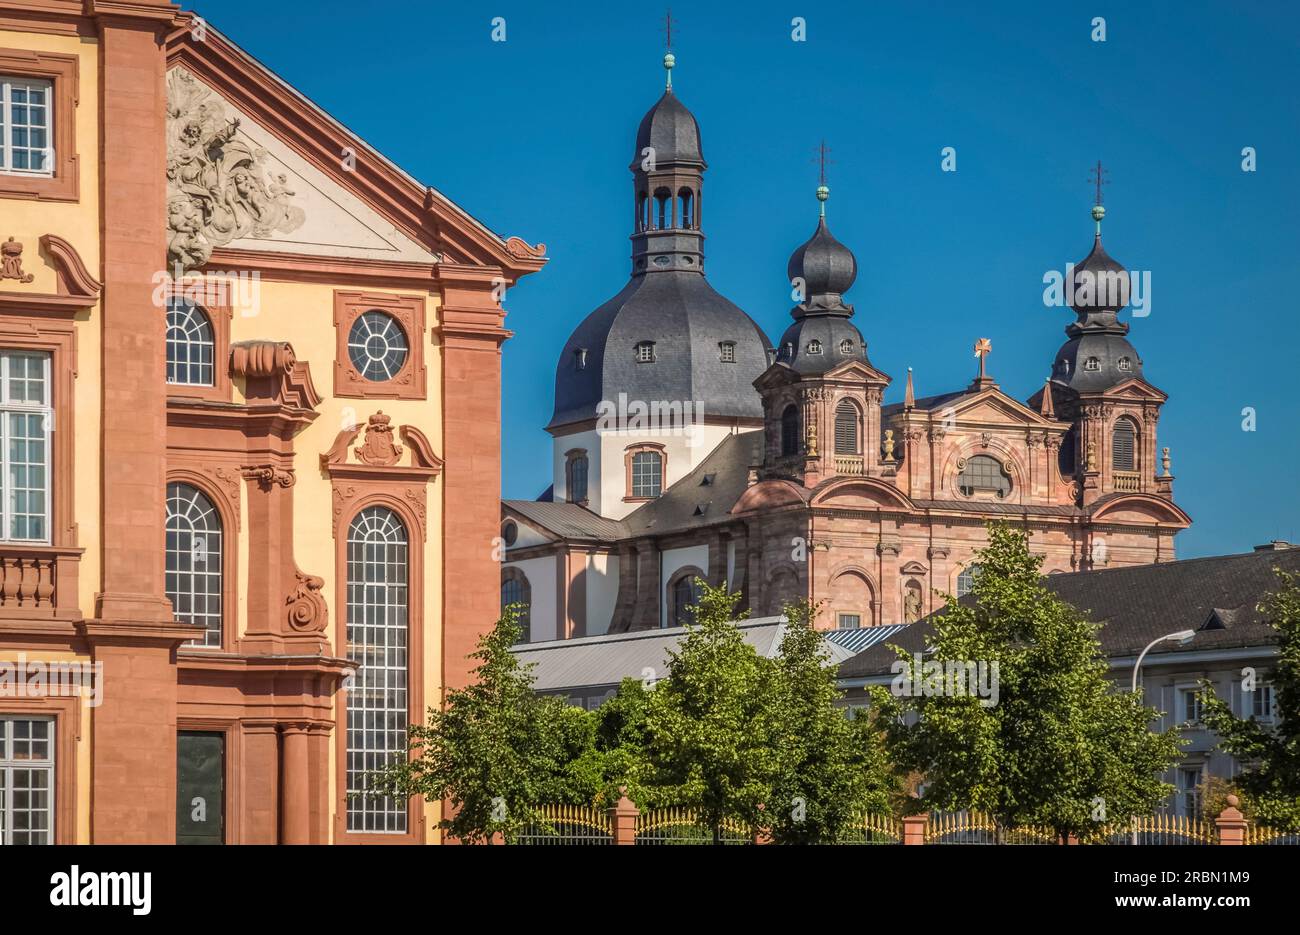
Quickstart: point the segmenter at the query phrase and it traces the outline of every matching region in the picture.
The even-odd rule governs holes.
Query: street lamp
[[[1158,644],[1166,641],[1179,643],[1181,645],[1186,645],[1195,637],[1195,631],[1187,628],[1158,638],[1152,641],[1141,651],[1134,665],[1132,680],[1132,691],[1136,694],[1138,683],[1139,673],[1142,662],[1148,651]]]
[[[1132,693],[1137,692],[1140,667],[1147,652],[1157,645],[1163,642],[1175,642],[1185,646],[1195,637],[1195,631],[1188,629],[1183,629],[1160,637],[1150,642],[1141,652],[1135,661],[1132,678]],[[1133,846],[1138,846],[1138,833],[1136,816],[1133,816],[1132,823],[1131,842]]]

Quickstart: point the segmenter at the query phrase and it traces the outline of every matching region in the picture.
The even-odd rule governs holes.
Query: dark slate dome
[[[632,168],[641,166],[646,148],[653,148],[656,165],[689,165],[705,167],[699,129],[696,119],[669,88],[654,106],[645,114],[638,128]]]
[[[1099,233],[1088,256],[1075,265],[1074,276],[1074,300],[1071,307],[1082,317],[1090,315],[1113,316],[1128,303],[1130,295],[1130,281],[1126,269],[1106,252]]]
[[[1071,338],[1059,349],[1053,367],[1051,380],[1055,384],[1067,386],[1080,393],[1101,392],[1132,378],[1142,378],[1142,362],[1133,346],[1123,334],[1087,331]]]
[[[824,296],[837,298],[850,288],[855,280],[857,270],[855,256],[830,233],[822,216],[813,236],[793,253],[788,263],[787,274],[792,283],[797,279],[802,279],[805,285],[805,294],[813,298]]]
[[[621,392],[630,400],[701,403],[705,416],[762,420],[761,402],[751,383],[768,367],[766,339],[758,325],[741,309],[715,291],[701,273],[693,271],[658,271],[633,277],[620,292],[589,315],[567,341],[557,364],[554,413],[548,429],[595,418],[600,401],[617,402]],[[653,362],[639,362],[637,348],[642,342],[653,342]],[[724,359],[723,344],[731,344],[730,360]]]

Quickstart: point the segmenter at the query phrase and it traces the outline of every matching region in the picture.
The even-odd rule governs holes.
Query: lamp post
[[[1139,654],[1134,665],[1132,677],[1132,692],[1136,693],[1138,689],[1139,674],[1141,665],[1146,654],[1154,647],[1163,642],[1175,642],[1185,646],[1195,637],[1195,631],[1188,629],[1183,629],[1160,637],[1150,642]],[[1133,846],[1138,846],[1138,836],[1136,816],[1133,816],[1133,825],[1131,835],[1131,842]]]

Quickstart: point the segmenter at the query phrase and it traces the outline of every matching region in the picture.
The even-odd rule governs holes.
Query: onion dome
[[[802,290],[804,299],[790,311],[795,320],[786,330],[777,345],[776,360],[803,374],[825,373],[851,359],[867,362],[866,344],[860,332],[850,320],[855,310],[843,301],[843,295],[855,281],[857,269],[856,260],[852,252],[832,235],[826,224],[825,205],[830,190],[823,184],[817,189],[817,198],[823,205],[816,230],[810,239],[794,251],[788,263],[787,272],[793,287]]]
[[[1118,320],[1118,313],[1130,300],[1130,282],[1127,270],[1107,253],[1102,245],[1101,222],[1105,215],[1105,209],[1099,203],[1091,209],[1097,232],[1092,251],[1074,267],[1072,306],[1079,318],[1065,328],[1069,340],[1058,350],[1051,372],[1051,382],[1084,393],[1103,392],[1129,379],[1142,377],[1142,360],[1126,336],[1130,326]]]

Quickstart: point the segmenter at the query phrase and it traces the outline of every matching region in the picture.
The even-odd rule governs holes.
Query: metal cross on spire
[[[671,71],[675,64],[675,57],[672,52],[672,36],[674,21],[671,15],[671,10],[669,7],[665,12],[663,32],[664,32],[666,53],[663,60],[663,64],[666,72],[666,89],[671,92],[672,86]]]
[[[1109,173],[1103,166],[1099,159],[1095,166],[1091,171],[1089,181],[1095,185],[1095,205],[1103,205],[1103,197],[1102,186],[1110,182],[1104,177]]]

